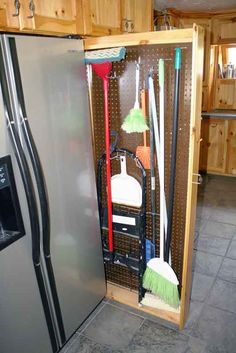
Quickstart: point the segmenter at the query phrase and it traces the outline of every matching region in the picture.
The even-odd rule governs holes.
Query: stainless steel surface
[[[96,306],[105,294],[105,284],[98,215],[89,118],[85,66],[83,60],[83,52],[79,41],[47,38],[16,37],[16,43],[28,118],[40,156],[48,189],[51,218],[51,246],[52,260],[66,333],[68,338]]]
[[[217,118],[232,119],[236,119],[236,111],[226,110],[215,110],[217,111],[203,112],[202,111],[201,116],[204,118]]]
[[[11,149],[7,133],[1,94],[0,92],[0,157],[11,154],[16,182],[26,234],[25,236],[1,251],[0,252],[0,353],[17,353],[21,352],[28,353],[46,353],[51,352],[51,347],[37,283],[34,270],[32,259],[31,239],[28,213],[26,200],[16,161]]]

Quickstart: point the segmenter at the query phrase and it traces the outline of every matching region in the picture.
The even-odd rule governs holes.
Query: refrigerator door
[[[101,300],[105,294],[105,283],[96,192],[90,123],[89,118],[86,75],[82,45],[81,41],[53,38],[15,37],[16,46],[27,114],[29,123],[38,151],[43,169],[47,188],[50,212],[51,232],[51,258],[66,336],[67,340]]]
[[[4,230],[12,230],[21,233],[16,238],[14,242],[6,244],[6,246],[0,250],[0,351],[3,353],[17,353],[21,352],[28,353],[51,353],[52,351],[49,334],[47,327],[38,285],[36,278],[32,257],[32,244],[30,224],[28,209],[25,193],[19,170],[11,145],[4,116],[2,96],[0,91],[0,164],[4,166],[4,173],[15,180],[15,184],[12,196],[8,191],[7,187],[0,190],[0,220],[1,230],[0,238],[3,236]],[[9,166],[3,162],[5,160],[12,163],[13,171],[11,177],[9,171]],[[17,209],[13,210],[16,203],[17,198]],[[11,197],[14,205],[11,208]],[[8,181],[6,185],[10,185]]]

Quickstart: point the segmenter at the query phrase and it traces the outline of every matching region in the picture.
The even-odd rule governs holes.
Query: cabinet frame
[[[144,307],[140,307],[139,310],[152,314],[178,325],[181,330],[187,320],[189,309],[192,279],[192,262],[193,250],[194,232],[196,215],[197,193],[197,177],[199,162],[200,132],[201,118],[202,88],[203,57],[204,49],[204,29],[194,24],[193,28],[189,29],[183,29],[170,31],[139,33],[118,36],[93,38],[88,38],[84,40],[84,44],[85,50],[91,50],[114,47],[119,45],[126,46],[158,44],[192,43],[192,90],[191,103],[190,126],[189,156],[188,171],[187,200],[184,251],[182,278],[181,301],[180,312],[179,314],[164,310]],[[107,287],[107,296],[120,302],[131,306],[137,308],[137,295],[124,288],[108,284]]]

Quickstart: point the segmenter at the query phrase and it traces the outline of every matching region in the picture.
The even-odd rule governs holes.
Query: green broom
[[[136,96],[134,106],[126,117],[121,127],[126,133],[140,133],[144,132],[149,129],[146,123],[146,119],[141,109],[140,110],[139,97],[139,88],[140,68],[140,64],[138,61],[136,64]]]
[[[164,259],[164,218],[165,206],[164,202],[165,198],[164,189],[164,59],[159,59],[159,84],[160,106],[160,139],[159,137],[154,89],[153,80],[151,74],[149,77],[149,86],[151,103],[152,107],[154,131],[156,144],[156,156],[159,156],[158,166],[159,170],[160,194],[160,258],[153,258],[147,263],[147,267],[143,277],[143,287],[149,290],[161,299],[167,304],[175,308],[179,308],[179,299],[178,286],[179,282],[172,268]],[[160,149],[158,152],[158,145]]]

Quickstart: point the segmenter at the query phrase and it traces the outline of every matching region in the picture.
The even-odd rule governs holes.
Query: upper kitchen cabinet
[[[144,1],[142,0],[121,0],[121,24],[122,32],[142,32],[153,31],[153,0],[148,0]]]
[[[67,34],[76,34],[76,23],[75,18],[76,16],[74,2],[73,0],[55,0],[51,1],[43,0],[21,0],[22,8],[20,19],[20,30],[34,30],[38,32],[56,33]]]
[[[76,21],[75,4],[74,0],[54,0],[50,1],[44,0],[0,0],[0,14],[1,28],[12,31],[13,30],[18,30],[41,33],[45,33],[76,34]]]
[[[120,0],[76,0],[77,26],[77,33],[85,35],[90,35],[97,36],[117,34],[121,33],[121,5]]]
[[[213,17],[212,24],[213,25],[212,29],[212,43],[215,44],[224,44],[229,43],[236,42],[236,12],[232,13],[215,16]]]

